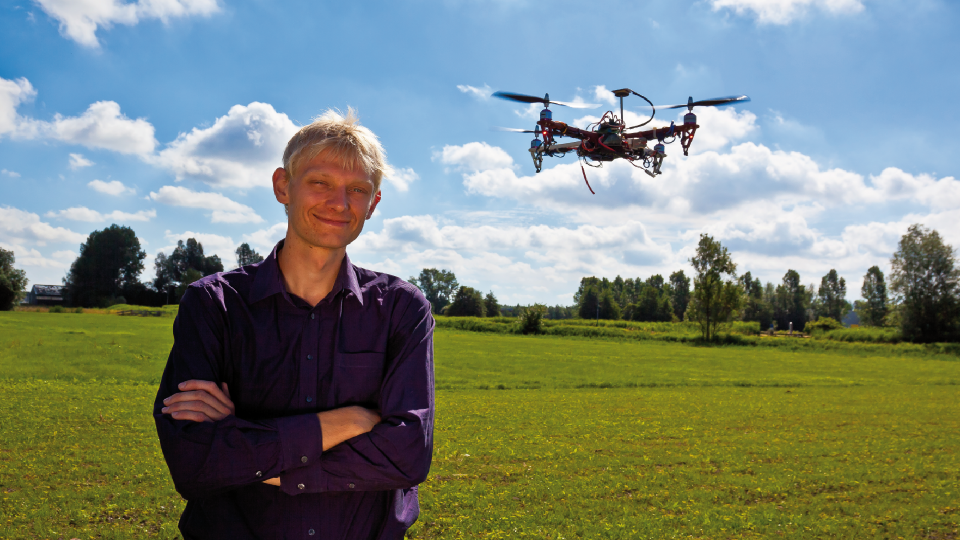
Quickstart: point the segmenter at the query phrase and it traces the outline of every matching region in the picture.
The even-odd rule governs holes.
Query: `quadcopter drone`
[[[583,165],[601,167],[604,162],[622,158],[654,177],[660,174],[663,161],[666,156],[664,145],[674,143],[679,136],[684,156],[688,155],[688,151],[698,127],[693,108],[700,106],[718,106],[751,101],[747,95],[734,96],[695,101],[690,97],[685,105],[654,106],[650,100],[627,87],[612,92],[620,101],[620,117],[616,116],[613,111],[607,111],[598,121],[582,129],[552,119],[551,104],[575,108],[594,108],[600,105],[551,101],[548,93],[542,98],[528,95],[496,91],[493,96],[503,99],[525,103],[541,103],[545,106],[540,112],[540,119],[535,130],[500,128],[505,131],[534,134],[535,138],[531,142],[530,151],[537,173],[541,172],[544,155],[553,157],[575,152],[581,161],[581,167],[588,189],[595,194],[589,184]],[[638,96],[649,104],[653,111],[649,119],[638,125],[626,127],[624,117],[624,98],[632,95]],[[653,120],[657,108],[666,109],[685,108],[689,109],[680,126],[671,121],[670,126],[642,131],[628,131],[644,126]],[[558,137],[569,137],[579,140],[571,142],[556,142]],[[651,148],[647,143],[655,140],[656,144]]]

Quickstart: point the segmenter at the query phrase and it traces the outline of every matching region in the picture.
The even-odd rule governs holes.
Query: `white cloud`
[[[276,244],[278,242],[285,237],[287,229],[287,222],[280,222],[266,229],[262,229],[250,234],[243,235],[243,241],[248,243],[262,255],[266,256],[266,252],[271,251]]]
[[[400,169],[396,169],[392,175],[385,177],[385,180],[399,191],[404,192],[408,191],[410,184],[420,178],[418,174],[411,168],[404,168]]]
[[[176,243],[179,239],[185,241],[190,238],[194,238],[202,245],[205,256],[218,255],[224,263],[225,268],[230,268],[235,258],[235,252],[239,244],[234,242],[231,237],[224,236],[213,234],[188,231],[180,233],[172,233],[168,230],[164,235],[167,241],[171,244],[158,250],[169,255],[176,246]]]
[[[758,22],[762,24],[776,24],[785,25],[802,16],[811,8],[816,8],[834,14],[843,14],[858,13],[864,10],[864,6],[860,0],[710,0],[715,12],[725,8],[730,9],[739,15],[743,15],[749,12],[756,16]]]
[[[484,142],[472,142],[461,146],[451,145],[444,146],[442,151],[434,153],[433,160],[438,160],[442,163],[462,170],[473,171],[478,171],[503,168],[514,168],[514,163],[512,157],[499,147],[491,146]]]
[[[211,210],[211,221],[215,223],[219,222],[226,223],[259,223],[264,220],[250,207],[237,202],[219,193],[205,192],[197,192],[181,186],[163,186],[156,192],[150,192],[149,199],[170,205]]]
[[[151,210],[139,211],[135,213],[128,213],[120,211],[115,211],[105,214],[81,206],[79,207],[74,207],[56,212],[51,211],[46,214],[46,217],[96,223],[109,221],[116,222],[129,222],[133,221],[142,222],[146,222],[156,217],[156,210]]]
[[[118,0],[34,0],[48,15],[60,23],[60,33],[65,37],[87,47],[100,47],[96,32],[100,28],[109,28],[115,24],[135,25],[141,20],[158,19],[166,23],[173,18],[198,15],[207,16],[219,11],[218,0],[141,0],[129,4]]]
[[[76,153],[69,153],[70,161],[69,165],[72,170],[76,170],[82,168],[91,166],[95,164],[95,163],[85,158],[82,154]]]
[[[156,143],[153,126],[143,118],[132,120],[121,113],[119,104],[112,101],[93,102],[81,116],[69,117],[57,113],[50,122],[21,116],[17,112],[17,106],[34,98],[37,93],[26,79],[7,80],[0,77],[0,135],[6,134],[19,139],[48,139],[95,148],[100,148],[127,154],[145,155],[153,152]]]
[[[21,176],[19,173],[5,169],[1,169],[3,170],[0,170],[0,174],[7,176],[11,178],[18,178]]]
[[[26,78],[20,78],[13,80],[8,80],[0,77],[0,135],[16,131],[17,127],[20,122],[20,118],[17,114],[16,109],[22,103],[29,102],[33,100],[37,93],[30,83]]]
[[[490,98],[493,92],[492,88],[485,84],[483,87],[477,87],[466,85],[457,85],[457,87],[460,91],[480,100],[486,100]]]
[[[39,246],[44,246],[48,243],[56,243],[65,242],[75,244],[80,244],[86,240],[86,236],[61,227],[54,227],[40,220],[39,215],[7,206],[0,207],[0,239],[12,244]]]
[[[114,180],[106,182],[96,179],[86,184],[91,188],[98,192],[109,195],[118,196],[128,193],[132,194],[136,191],[134,189],[126,186],[120,181]]]
[[[279,113],[269,104],[254,102],[246,106],[234,105],[226,115],[217,119],[213,126],[204,129],[194,128],[190,133],[182,134],[150,161],[174,172],[178,181],[188,178],[203,181],[212,185],[236,187],[242,189],[271,186],[271,176],[276,167],[281,166],[280,160],[284,149],[290,137],[299,129],[286,114]]]

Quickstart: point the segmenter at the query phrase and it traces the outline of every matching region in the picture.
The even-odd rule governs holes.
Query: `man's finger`
[[[195,391],[186,391],[177,393],[165,399],[164,404],[168,406],[181,402],[202,401],[219,412],[224,415],[232,414],[233,410],[229,407],[205,391],[199,390]]]
[[[202,390],[206,391],[232,409],[233,409],[233,403],[214,382],[210,381],[196,380],[188,380],[179,384],[178,387],[181,391]]]
[[[226,395],[227,399],[231,399],[229,390],[228,386],[226,382],[221,383],[221,384],[224,394]]]
[[[163,408],[160,412],[170,414],[177,412],[184,412],[188,411],[201,413],[212,420],[218,420],[224,418],[228,414],[221,413],[206,403],[201,401],[186,401],[182,402],[177,402]]]
[[[211,422],[215,421],[202,413],[193,411],[180,411],[171,413],[171,417],[177,420],[184,420],[196,422]]]

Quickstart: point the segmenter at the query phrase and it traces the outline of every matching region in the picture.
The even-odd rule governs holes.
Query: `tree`
[[[728,322],[739,309],[741,300],[741,290],[735,282],[736,265],[732,260],[727,249],[708,235],[701,234],[696,254],[690,261],[696,273],[693,292],[688,308],[690,319],[699,323],[704,340],[712,340],[722,325]],[[724,279],[724,274],[730,277]]]
[[[491,290],[484,299],[484,303],[485,311],[487,317],[500,317],[500,307],[497,299]]]
[[[790,328],[790,323],[793,323],[793,329],[797,331],[803,331],[807,318],[806,310],[809,305],[810,296],[805,286],[800,284],[800,276],[795,270],[789,269],[782,279],[782,284],[776,287],[774,305],[774,318],[780,331]]]
[[[884,275],[878,266],[872,266],[864,276],[863,284],[861,290],[862,301],[857,302],[858,308],[857,312],[863,325],[870,326],[882,326],[888,311],[888,304],[887,289],[884,280]]]
[[[15,258],[14,252],[0,248],[0,310],[5,311],[11,310],[23,297],[28,281],[24,270],[14,268]]]
[[[669,280],[671,291],[671,302],[677,319],[682,321],[690,300],[691,295],[690,290],[690,279],[685,276],[684,272],[681,270],[675,272],[670,275]]]
[[[241,267],[261,262],[264,260],[264,257],[251,248],[248,243],[243,243],[235,251],[238,267]]]
[[[128,227],[114,224],[102,230],[92,232],[85,243],[80,246],[80,252],[63,281],[65,288],[65,299],[68,304],[86,307],[101,306],[105,307],[115,302],[120,295],[121,289],[135,285],[144,267],[143,261],[146,256],[134,231]]]
[[[457,290],[459,285],[453,272],[446,270],[438,270],[434,267],[420,271],[419,278],[411,277],[408,281],[418,287],[432,306],[433,312],[439,314],[442,308],[450,302],[450,296]]]
[[[177,298],[182,298],[188,286],[193,283],[204,277],[199,270],[192,268],[188,268],[181,278],[181,282],[176,288],[176,294]]]
[[[202,244],[194,238],[189,238],[185,241],[178,240],[177,246],[169,257],[162,252],[158,253],[155,263],[156,275],[152,286],[158,291],[166,291],[168,297],[179,291],[174,298],[168,298],[168,302],[174,300],[178,301],[186,287],[196,279],[188,280],[194,276],[193,272],[188,278],[187,273],[191,268],[202,277],[219,272],[223,272],[224,268],[221,260],[217,255],[205,256]]]
[[[773,311],[769,302],[764,299],[764,288],[758,278],[753,278],[750,272],[746,272],[738,281],[744,293],[741,311],[741,320],[746,321],[757,321],[761,330],[765,330],[770,327],[773,319]]]
[[[829,317],[837,321],[841,321],[846,313],[846,284],[844,278],[839,277],[835,269],[831,269],[827,274],[823,276],[817,294],[818,304],[817,316]]]
[[[574,301],[578,308],[578,314],[581,319],[594,319],[598,317],[598,307],[601,291],[601,283],[599,279],[595,277],[585,277],[581,279],[580,286],[574,296]]]
[[[611,289],[607,288],[601,293],[600,298],[599,318],[606,320],[619,320],[621,317],[621,310],[619,305],[615,298]]]
[[[891,290],[897,297],[902,333],[905,338],[915,341],[930,342],[956,337],[960,307],[958,300],[958,280],[960,273],[956,267],[954,251],[950,245],[945,244],[937,231],[928,229],[919,224],[913,224],[901,239],[891,262]]]
[[[470,287],[464,286],[460,286],[455,295],[453,301],[450,305],[446,314],[449,316],[463,316],[484,317],[485,313],[485,306],[482,293]]]

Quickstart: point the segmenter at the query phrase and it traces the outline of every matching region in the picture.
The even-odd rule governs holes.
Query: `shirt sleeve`
[[[215,422],[197,422],[173,419],[170,415],[161,413],[164,399],[179,391],[178,384],[189,379],[212,381],[218,384],[223,381],[224,342],[222,306],[209,286],[190,286],[183,296],[174,325],[174,343],[163,374],[153,411],[162,451],[177,490],[187,500],[201,498],[272,478],[292,469],[306,467],[312,462],[318,461],[322,453],[322,437],[319,420],[315,413],[249,422],[232,415]]]
[[[432,457],[434,413],[433,319],[429,304],[419,291],[409,292],[398,303],[396,312],[402,314],[392,326],[388,346],[386,371],[381,387],[380,410],[382,421],[368,433],[355,437],[327,450],[317,464],[281,475],[281,489],[292,490],[294,486],[306,485],[306,492],[376,491],[411,488],[426,480]]]

